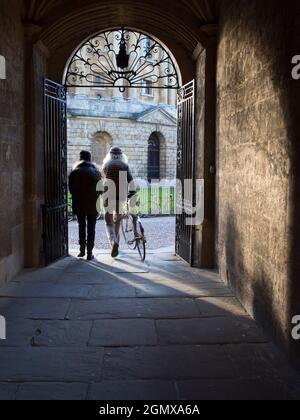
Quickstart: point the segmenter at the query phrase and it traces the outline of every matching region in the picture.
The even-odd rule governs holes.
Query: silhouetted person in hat
[[[93,252],[95,240],[95,231],[98,214],[97,207],[97,202],[100,193],[97,190],[97,185],[101,178],[100,172],[95,164],[91,162],[91,153],[83,150],[80,154],[80,162],[75,165],[73,170],[70,175],[69,180],[69,187],[73,200],[73,212],[77,217],[79,225],[79,237],[80,253],[77,257],[81,258],[85,257],[87,250],[87,259],[90,261],[94,259]]]
[[[102,169],[102,173],[104,189],[104,198],[105,218],[107,235],[111,246],[111,254],[114,259],[119,255],[120,229],[122,217],[122,209],[129,197],[132,197],[132,202],[135,203],[136,188],[131,171],[129,166],[127,157],[119,147],[113,147],[104,160]],[[132,211],[134,226],[134,230],[136,235],[136,218]]]

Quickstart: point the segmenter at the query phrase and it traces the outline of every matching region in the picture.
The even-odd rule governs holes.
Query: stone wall
[[[216,156],[216,69],[217,31],[216,25],[208,25],[210,36],[210,42],[208,42],[206,48],[201,47],[197,52],[198,57],[196,64],[197,71],[196,78],[196,89],[195,138],[195,179],[204,180],[204,195],[203,199],[204,209],[204,219],[201,225],[195,226],[194,231],[193,262],[195,267],[209,269],[214,269],[216,262],[215,253],[216,249],[215,240],[215,207],[216,185],[215,178]]]
[[[291,58],[289,54],[294,14],[289,7],[296,2],[288,2],[232,0],[221,2],[220,39],[218,53],[218,138],[217,199],[218,229],[217,240],[218,262],[222,278],[232,286],[249,312],[262,322],[270,332],[287,346],[290,344],[291,320],[291,304],[293,289],[290,272],[290,247],[292,235],[290,215],[291,179],[291,122],[291,108],[288,95],[291,82],[290,67]]]
[[[147,179],[148,145],[148,141],[152,133],[156,132],[161,134],[161,176],[166,179],[172,180],[176,179],[176,161],[177,139],[177,130],[176,125],[161,125],[154,123],[138,123],[134,120],[122,119],[124,120],[104,119],[93,117],[69,117],[68,122],[68,167],[70,172],[74,162],[78,161],[80,151],[84,149],[91,151],[93,150],[93,143],[97,141],[97,137],[98,133],[104,133],[110,137],[112,146],[120,146],[128,156],[134,176],[140,178]],[[100,161],[95,163],[101,164]]]
[[[25,268],[36,267],[44,264],[43,221],[42,207],[45,203],[44,196],[44,91],[43,87],[44,83],[44,79],[47,74],[47,59],[48,53],[41,42],[34,44],[31,41],[31,33],[36,29],[30,25],[26,25],[26,61],[25,76],[26,84],[25,107],[26,112],[25,117],[27,122],[25,133],[25,151],[24,156],[25,172],[24,183],[26,200],[24,204],[24,218],[25,222],[24,237],[25,250],[24,259]],[[34,86],[34,95],[30,94],[31,86]]]
[[[0,210],[0,221],[1,225],[0,234],[0,285],[7,281],[23,267],[23,158],[24,124],[23,115],[24,111],[23,100],[23,93],[24,89],[23,82],[24,67],[23,46],[23,28],[21,24],[21,2],[17,0],[1,0],[0,5],[0,54],[6,58],[6,80],[0,80],[0,189],[1,193]]]

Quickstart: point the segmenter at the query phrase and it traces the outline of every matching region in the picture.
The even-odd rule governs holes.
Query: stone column
[[[168,104],[168,89],[165,89],[163,88],[159,90],[160,94],[160,103],[163,104]]]
[[[130,99],[134,100],[138,100],[140,95],[140,88],[131,88],[127,89],[127,97]]]
[[[194,245],[194,266],[201,268],[215,268],[215,222],[216,200],[216,101],[217,103],[216,87],[217,25],[208,25],[201,29],[207,36],[208,40],[204,48],[200,46],[196,49],[194,57],[197,61],[196,105],[196,179],[204,179],[205,184],[204,191],[204,221],[202,225],[195,228]]]
[[[169,92],[169,104],[175,106],[176,106],[177,100],[177,93],[176,89],[170,89]]]

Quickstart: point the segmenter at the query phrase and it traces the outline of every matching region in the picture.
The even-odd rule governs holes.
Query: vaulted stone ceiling
[[[26,21],[34,22],[36,23],[41,21],[45,15],[46,14],[53,9],[53,7],[59,6],[62,2],[61,0],[24,0],[24,7],[23,16]]]
[[[203,25],[216,22],[218,0],[24,0],[24,7],[23,18],[25,22],[40,26],[40,36],[49,49],[55,50],[63,44],[75,42],[79,42],[95,32],[115,26],[124,25],[147,31],[163,39],[167,36],[174,39],[190,52],[194,51],[198,42],[205,39],[205,34],[200,30]]]

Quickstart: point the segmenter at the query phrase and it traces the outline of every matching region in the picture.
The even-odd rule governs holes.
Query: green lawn
[[[139,214],[143,216],[152,215],[154,216],[157,215],[165,216],[170,215],[175,215],[176,197],[176,191],[175,187],[151,187],[147,188],[142,188],[138,189],[138,202],[137,202]],[[69,192],[68,197],[69,213],[73,212],[72,211],[72,198]]]

